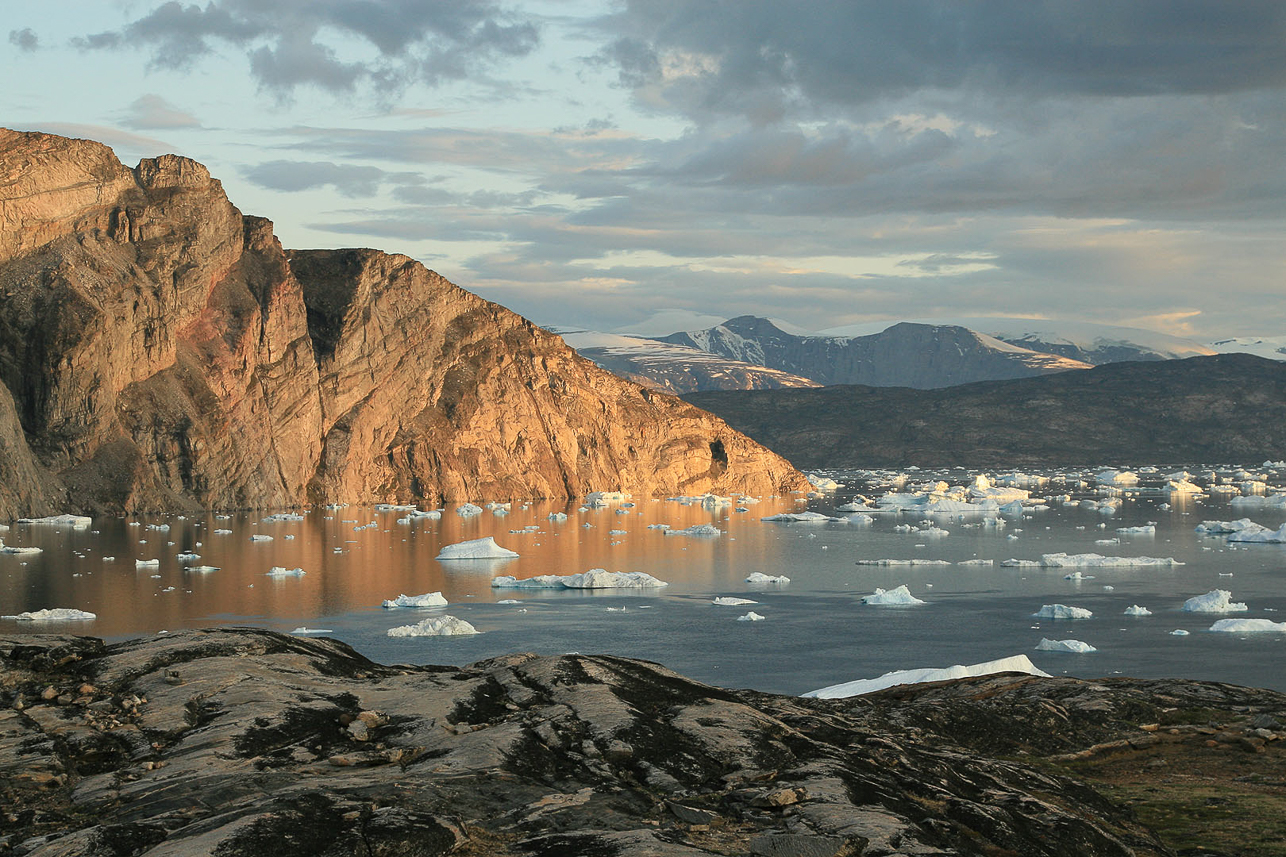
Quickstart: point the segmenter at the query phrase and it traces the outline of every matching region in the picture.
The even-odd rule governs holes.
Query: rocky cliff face
[[[799,336],[784,332],[767,319],[744,315],[710,329],[669,335],[660,341],[695,347],[720,355],[785,371],[810,379],[822,385],[854,384],[932,389],[985,380],[1020,378],[1091,367],[1088,363],[1056,355],[1032,351],[959,326],[899,323],[878,334],[853,337]]]
[[[800,487],[802,478],[785,462],[688,404],[646,392],[599,371],[520,318],[458,289],[410,260],[369,251],[294,255],[297,277],[266,220],[241,215],[201,164],[168,155],[127,169],[100,143],[0,130],[0,478],[0,517],[67,510],[114,511],[152,508],[278,506],[312,501],[437,500],[472,496],[565,497],[596,488],[644,493],[722,491],[765,493]]]

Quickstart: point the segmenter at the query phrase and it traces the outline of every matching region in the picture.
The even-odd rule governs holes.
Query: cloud
[[[264,89],[287,95],[299,86],[314,86],[334,93],[351,93],[364,86],[387,96],[411,82],[435,84],[468,77],[501,60],[525,56],[535,48],[540,35],[534,21],[485,0],[456,0],[450,3],[426,3],[419,0],[331,0],[323,4],[304,0],[211,0],[204,7],[167,1],[117,30],[86,35],[75,41],[83,50],[141,48],[150,51],[152,64],[160,68],[185,69],[225,44],[245,51],[252,76]]]
[[[35,52],[39,47],[39,40],[37,34],[30,28],[24,28],[20,30],[16,29],[10,31],[8,36],[9,42],[20,50],[26,52]]]
[[[316,161],[312,162],[278,160],[260,164],[242,171],[245,178],[255,185],[272,190],[295,192],[331,187],[346,197],[374,196],[382,185],[390,183],[416,185],[423,180],[417,173],[391,173],[374,167]]]
[[[180,129],[201,127],[201,122],[194,116],[176,107],[158,95],[148,94],[140,97],[130,104],[126,111],[122,122],[129,127],[137,129]]]

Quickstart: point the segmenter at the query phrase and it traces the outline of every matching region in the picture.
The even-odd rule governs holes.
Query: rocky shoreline
[[[803,699],[704,686],[654,664],[618,657],[513,655],[463,667],[377,665],[336,640],[299,638],[257,629],[216,629],[107,644],[94,638],[46,635],[0,637],[0,854],[111,857],[198,855],[626,855],[752,854],[809,857],[906,854],[1157,855],[1177,853],[1129,807],[1067,773],[1076,765],[1131,758],[1139,770],[1166,768],[1166,758],[1218,754],[1244,776],[1248,765],[1265,769],[1265,795],[1282,801],[1280,762],[1286,695],[1194,681],[1042,679],[1011,674],[900,688],[851,700]]]

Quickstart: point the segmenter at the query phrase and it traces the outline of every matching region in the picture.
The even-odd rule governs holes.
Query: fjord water
[[[855,474],[834,474],[844,484],[838,493],[818,498],[766,498],[743,512],[660,499],[579,511],[577,504],[514,503],[509,513],[462,518],[448,508],[441,518],[397,523],[404,513],[365,507],[310,510],[301,521],[264,521],[264,513],[223,518],[201,514],[96,519],[90,529],[14,524],[5,544],[40,546],[42,554],[0,555],[0,614],[67,606],[98,614],[93,621],[40,623],[0,620],[0,633],[71,632],[113,639],[217,625],[249,625],[289,632],[302,628],[329,632],[378,662],[461,664],[516,651],[608,653],[646,658],[708,683],[792,694],[898,669],[970,664],[1023,653],[1049,674],[1194,678],[1286,689],[1286,634],[1226,634],[1207,631],[1219,615],[1181,612],[1184,599],[1222,588],[1251,609],[1234,617],[1286,620],[1286,545],[1235,545],[1193,529],[1203,520],[1253,519],[1275,529],[1286,515],[1281,509],[1249,514],[1213,497],[1186,501],[1129,493],[1112,516],[1055,502],[995,529],[976,515],[933,517],[948,536],[896,531],[920,517],[885,513],[870,523],[771,523],[760,519],[777,512],[809,509],[829,514],[855,492],[879,495]],[[645,572],[670,583],[662,589],[573,591],[492,589],[493,577],[577,574],[592,568]],[[1184,565],[1081,569],[1085,579],[1068,580],[1069,568],[1002,567],[1006,558],[1035,559],[1054,553],[1173,557]],[[389,638],[387,629],[445,613],[467,620],[483,633],[469,636]],[[437,561],[442,546],[486,536],[521,555],[511,560]],[[900,607],[862,605],[861,596],[904,584],[926,604]],[[441,590],[448,608],[384,610],[382,600]],[[1094,617],[1084,620],[1037,620],[1031,614],[1054,602],[1088,608]],[[1085,655],[1035,651],[1041,638],[1083,640],[1099,650]],[[722,536],[667,535],[649,524],[718,526]],[[1119,535],[1120,544],[1095,545],[1127,526],[1156,522],[1155,536]],[[952,565],[858,566],[857,560],[944,559]],[[744,579],[753,572],[791,577],[786,585],[750,585]],[[716,595],[752,599],[754,606],[714,606]],[[302,576],[268,577],[273,566],[305,571]],[[1153,611],[1150,617],[1122,615],[1135,603]],[[136,568],[137,559],[159,559],[159,568]],[[959,485],[968,473],[938,474]],[[179,562],[183,550],[200,554],[200,560]],[[994,560],[994,565],[958,565],[970,559]],[[737,621],[753,609],[764,621]],[[569,516],[561,523],[547,518],[560,510]]]

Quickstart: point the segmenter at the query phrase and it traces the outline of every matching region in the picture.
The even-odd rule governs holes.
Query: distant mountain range
[[[809,390],[714,391],[687,394],[683,398],[724,418],[729,424],[784,456],[797,467],[956,466],[995,468],[1112,463],[1247,463],[1286,458],[1286,363],[1245,354],[1225,354],[1190,359],[1119,363],[1040,377],[977,383],[935,390],[843,385]]]
[[[1207,346],[1193,340],[1142,329],[1090,323],[989,317],[974,317],[949,320],[865,323],[809,332],[784,322],[747,315],[710,326],[662,335],[606,334],[587,331],[564,331],[568,344],[601,366],[643,384],[674,393],[721,389],[766,389],[854,384],[934,389],[975,382],[1036,376],[1116,362],[1170,360],[1228,352],[1245,352],[1286,360],[1286,339],[1230,339]],[[685,317],[675,311],[643,325],[651,332],[664,320],[682,323]],[[704,321],[711,316],[694,316],[686,321]]]

